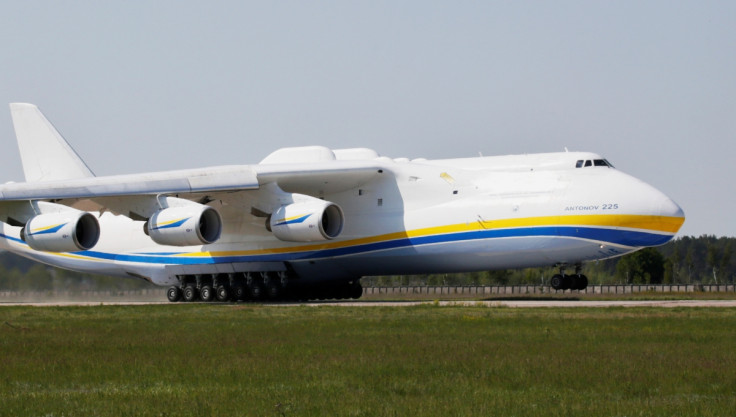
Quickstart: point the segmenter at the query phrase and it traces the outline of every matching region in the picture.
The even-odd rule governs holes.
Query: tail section
[[[35,105],[24,103],[10,103],[11,114],[19,148],[26,181],[31,182],[53,180],[61,180],[86,177],[93,177],[94,175],[84,162]]]

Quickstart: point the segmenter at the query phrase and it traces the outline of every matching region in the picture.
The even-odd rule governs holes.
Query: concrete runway
[[[724,307],[731,308],[736,307],[736,300],[611,300],[594,301],[564,300],[496,300],[492,301],[439,301],[440,306],[476,306],[522,308],[582,308],[629,307],[661,307],[665,308],[686,307]],[[266,305],[286,307],[299,306],[311,306],[315,307],[326,306],[371,307],[397,307],[412,306],[424,304],[435,304],[432,301],[325,301],[323,302],[295,303],[275,303]],[[112,305],[155,305],[172,304],[167,301],[155,302],[132,302],[116,301],[112,302],[98,301],[63,301],[59,302],[51,301],[49,302],[18,302],[0,303],[0,307],[5,306],[89,306]],[[250,305],[247,303],[229,303],[225,304],[213,303],[213,305],[232,306]],[[190,303],[176,303],[176,305],[186,306]]]

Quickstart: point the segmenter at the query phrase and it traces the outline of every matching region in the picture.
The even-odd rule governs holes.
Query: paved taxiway
[[[736,300],[603,300],[599,301],[561,300],[493,300],[489,301],[442,301],[436,302],[442,306],[476,306],[522,308],[581,308],[630,307],[662,307],[666,308],[685,307],[736,307]],[[296,306],[338,306],[361,307],[395,307],[412,306],[424,304],[436,304],[433,301],[326,301],[324,302],[296,303],[275,303],[266,305],[287,307]],[[111,305],[145,305],[172,304],[167,301],[155,302],[125,302],[117,301],[113,302],[99,301],[66,301],[60,302],[50,301],[48,302],[18,302],[0,303],[0,307],[5,306],[88,306]],[[223,304],[213,303],[219,305],[247,305],[247,303],[239,303]],[[183,306],[189,303],[176,303]]]

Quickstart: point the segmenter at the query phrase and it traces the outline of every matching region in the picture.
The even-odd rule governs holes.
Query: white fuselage
[[[373,160],[382,170],[358,184],[301,184],[297,181],[280,185],[285,192],[299,192],[337,204],[344,212],[344,227],[338,238],[317,242],[283,242],[266,229],[264,218],[242,209],[250,203],[232,204],[232,199],[214,197],[207,205],[216,209],[223,219],[222,234],[218,241],[208,245],[177,247],[157,245],[144,233],[143,222],[107,212],[99,215],[100,240],[92,250],[70,253],[51,253],[31,250],[20,238],[20,228],[1,223],[4,248],[36,260],[69,269],[115,275],[144,277],[159,285],[176,284],[178,275],[290,270],[304,281],[334,280],[376,275],[457,272],[578,263],[616,256],[670,241],[684,221],[683,210],[661,192],[637,179],[608,166],[585,166],[585,161],[603,161],[597,154],[571,152],[441,160],[392,160],[384,157]],[[258,199],[257,191],[243,194],[242,200]],[[253,165],[257,175],[269,165]]]

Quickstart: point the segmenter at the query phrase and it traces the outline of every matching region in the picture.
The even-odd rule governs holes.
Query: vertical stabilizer
[[[60,180],[95,176],[79,156],[35,105],[24,103],[10,103],[10,109],[26,181],[30,182],[52,180]]]

